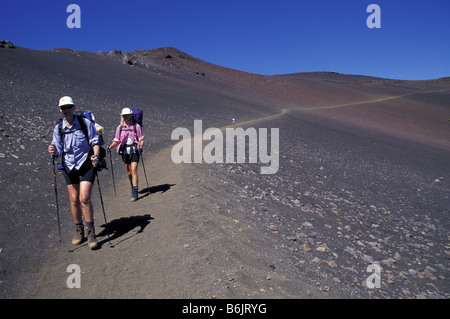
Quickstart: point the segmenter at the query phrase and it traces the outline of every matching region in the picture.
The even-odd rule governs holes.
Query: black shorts
[[[93,183],[95,179],[96,169],[92,164],[90,158],[89,156],[82,165],[78,171],[74,168],[71,170],[69,174],[67,173],[65,169],[62,170],[66,183],[66,185],[79,184],[84,181],[88,182]]]
[[[139,162],[140,155],[137,153],[134,153],[130,154],[122,154],[122,159],[124,163],[125,164],[129,164],[133,162]]]

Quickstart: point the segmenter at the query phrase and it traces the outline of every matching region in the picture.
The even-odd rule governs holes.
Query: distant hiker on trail
[[[135,122],[132,116],[132,112],[130,108],[124,108],[121,113],[121,123],[117,128],[115,137],[109,148],[110,150],[117,146],[117,151],[119,155],[121,155],[127,171],[131,186],[131,201],[136,201],[138,197],[138,165],[144,142],[144,134],[143,136],[141,125]]]
[[[236,121],[234,117],[232,120],[233,127],[234,126],[235,126]]]
[[[75,226],[75,235],[71,243],[77,245],[81,244],[85,238],[85,234],[83,226],[82,215],[83,215],[87,233],[88,246],[92,249],[98,248],[98,244],[95,233],[94,220],[94,212],[91,200],[92,187],[96,174],[96,167],[99,162],[100,147],[98,134],[93,122],[83,117],[74,115],[73,109],[75,105],[71,97],[65,96],[59,100],[59,106],[60,112],[65,116],[59,122],[54,129],[52,142],[48,147],[48,152],[57,158],[62,157],[62,170],[66,183],[71,206],[71,211]]]

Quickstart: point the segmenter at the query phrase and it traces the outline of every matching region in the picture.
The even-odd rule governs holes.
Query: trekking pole
[[[149,190],[149,186],[146,173],[144,161],[142,149],[140,153],[141,155],[142,161],[142,165],[146,181],[147,185],[147,190]]]
[[[113,184],[115,196],[116,198],[116,188],[115,183],[114,172],[113,168],[112,155],[111,149],[108,148],[109,153],[110,157],[111,169]]]
[[[100,184],[98,174],[96,170],[96,176],[97,182],[100,198],[101,203],[102,207],[103,214],[105,222],[105,228],[106,230],[109,243],[108,246],[111,248],[115,247],[114,246],[111,242],[108,227],[108,225],[104,208],[104,205],[101,192]]]
[[[57,186],[56,174],[55,163],[55,156],[52,155],[53,167],[54,184],[56,203],[56,211],[58,227],[58,239],[60,243],[61,241],[61,231],[60,224],[59,207],[58,203]]]

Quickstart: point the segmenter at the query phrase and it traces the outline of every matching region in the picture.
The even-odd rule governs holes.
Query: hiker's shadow
[[[177,184],[163,184],[161,185],[153,186],[145,188],[139,191],[139,194],[145,194],[138,199],[140,199],[149,195],[152,194],[159,192],[163,193],[167,191],[172,187],[176,185]]]
[[[99,243],[102,244],[108,241],[108,236],[107,230],[109,232],[110,240],[112,241],[119,238],[122,239],[118,242],[114,242],[114,246],[122,242],[131,238],[137,234],[142,232],[150,223],[153,219],[150,214],[140,216],[136,216],[124,217],[110,221],[107,225],[107,229],[104,224],[100,226],[104,228],[97,236],[105,236],[105,238]],[[140,228],[130,236],[126,238],[122,238],[125,235],[133,230],[138,227]]]

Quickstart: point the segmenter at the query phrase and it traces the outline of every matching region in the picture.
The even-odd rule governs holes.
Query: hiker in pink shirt
[[[117,146],[117,153],[121,155],[127,171],[131,186],[131,201],[137,200],[138,196],[138,164],[144,143],[144,137],[141,126],[133,121],[131,108],[124,108],[121,113],[122,118],[119,126],[117,127],[115,137],[109,148],[110,150]]]

